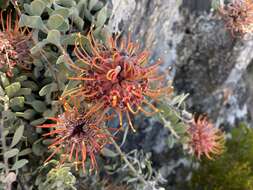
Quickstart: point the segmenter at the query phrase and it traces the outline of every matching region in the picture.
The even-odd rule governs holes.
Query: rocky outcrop
[[[187,18],[185,32],[183,39],[177,48],[178,55],[177,70],[174,80],[176,89],[180,92],[186,92],[190,93],[188,104],[193,111],[201,113],[208,113],[211,118],[217,122],[217,124],[226,123],[233,124],[238,119],[247,118],[247,104],[246,106],[247,86],[242,78],[253,57],[248,53],[253,50],[252,42],[251,40],[243,41],[233,38],[226,30],[222,21],[217,17],[209,14],[193,18]]]
[[[111,1],[115,5],[110,23],[110,27],[114,31],[122,30],[126,31],[129,29],[132,31],[134,38],[140,41],[141,45],[152,52],[152,61],[160,57],[164,62],[164,70],[173,65],[173,71],[169,77],[174,80],[175,87],[178,93],[189,93],[188,105],[192,112],[207,113],[219,125],[223,123],[233,124],[238,120],[250,121],[252,111],[249,106],[251,94],[250,83],[247,77],[247,69],[252,60],[253,41],[247,37],[244,39],[235,39],[227,32],[221,19],[215,14],[202,12],[210,9],[211,1],[207,0],[182,1],[176,0],[159,0],[155,1],[149,0],[142,0],[138,1],[132,0],[125,0],[121,1]],[[119,10],[124,10],[121,15]]]

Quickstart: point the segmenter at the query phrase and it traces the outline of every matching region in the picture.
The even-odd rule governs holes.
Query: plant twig
[[[57,47],[59,48],[63,55],[67,60],[68,61],[73,65],[75,65],[75,64],[72,60],[69,55],[66,51],[62,45],[58,45]]]
[[[192,120],[188,120],[181,116],[182,112],[182,110],[181,110],[177,107],[172,106],[174,105],[167,104],[169,108],[173,111],[178,118],[185,123],[187,124]]]
[[[49,70],[51,71],[51,73],[53,76],[57,84],[58,91],[60,91],[60,84],[58,76],[57,77],[56,71],[55,73],[52,65],[48,59],[46,55],[46,52],[43,50],[41,50],[40,53],[46,62],[47,62]]]
[[[115,148],[117,152],[121,157],[127,165],[129,168],[140,181],[144,184],[148,184],[147,182],[142,175],[140,175],[136,169],[134,167],[129,161],[127,158],[127,156],[123,153],[121,149],[112,137],[110,137],[110,139]],[[106,129],[105,128],[105,132],[110,135],[112,134]]]
[[[179,136],[173,128],[173,126],[172,128],[170,124],[166,125],[165,127],[169,129],[172,135],[177,139],[181,138]],[[163,119],[164,124],[168,123],[170,121],[166,121],[164,117],[161,117],[162,121]]]

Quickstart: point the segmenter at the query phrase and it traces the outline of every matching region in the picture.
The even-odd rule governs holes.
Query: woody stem
[[[115,148],[117,152],[121,157],[127,165],[129,168],[134,174],[142,183],[147,184],[147,182],[142,175],[139,174],[139,173],[130,162],[127,158],[128,157],[124,154],[126,153],[123,153],[121,149],[112,137],[110,137],[110,139]],[[105,128],[105,132],[110,135],[112,134],[106,129]]]

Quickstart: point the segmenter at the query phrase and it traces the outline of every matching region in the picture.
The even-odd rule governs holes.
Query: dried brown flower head
[[[226,28],[230,31],[233,36],[242,35],[253,32],[253,1],[251,0],[233,0],[232,2],[227,4],[228,5],[222,6],[219,10],[219,11],[225,21],[226,25]]]
[[[164,80],[166,76],[159,74],[158,70],[161,63],[160,59],[154,64],[150,66],[145,66],[148,60],[148,52],[145,51],[139,52],[139,45],[132,42],[131,43],[130,34],[127,40],[118,41],[118,37],[108,39],[108,47],[94,40],[93,36],[90,33],[87,38],[90,44],[91,52],[88,52],[82,45],[81,38],[76,41],[75,53],[82,65],[79,66],[69,63],[72,68],[76,71],[76,76],[69,79],[74,80],[81,81],[81,85],[76,89],[64,94],[64,97],[68,96],[82,98],[94,105],[90,110],[91,115],[92,114],[100,110],[106,111],[111,108],[116,112],[119,118],[120,127],[122,125],[123,115],[124,113],[131,128],[135,131],[131,121],[131,114],[135,115],[141,112],[145,113],[147,115],[151,115],[159,111],[151,102],[153,100],[157,100],[159,97],[172,92],[172,86],[165,83]]]
[[[190,144],[191,151],[195,154],[198,159],[200,159],[202,155],[204,155],[211,160],[213,155],[218,155],[222,153],[224,148],[224,135],[219,129],[214,127],[213,124],[208,121],[207,117],[203,116],[199,116],[199,117],[192,121],[188,130],[190,137]]]
[[[28,29],[23,29],[18,26],[18,16],[16,16],[16,19],[13,27],[12,18],[12,14],[8,13],[5,19],[4,14],[2,10],[0,13],[1,30],[0,33],[0,68],[6,67],[6,72],[9,77],[13,76],[12,70],[15,65],[17,65],[22,68],[25,69],[30,69],[31,65],[31,57],[30,53],[29,48],[31,41],[31,34],[26,30]]]
[[[47,158],[45,162],[48,162],[54,155],[58,153],[62,153],[60,160],[60,165],[64,163],[67,159],[70,162],[74,161],[77,169],[79,165],[82,165],[83,172],[87,171],[86,170],[86,161],[89,157],[90,161],[90,171],[98,169],[97,164],[95,154],[101,151],[101,150],[105,145],[110,143],[110,136],[103,131],[100,127],[102,120],[97,120],[93,117],[86,117],[85,113],[81,113],[75,108],[67,110],[62,114],[55,118],[48,118],[51,120],[57,122],[53,124],[45,124],[37,127],[42,128],[48,128],[53,130],[43,135],[45,137],[53,135],[55,136],[53,143],[48,148],[53,149],[53,153]]]

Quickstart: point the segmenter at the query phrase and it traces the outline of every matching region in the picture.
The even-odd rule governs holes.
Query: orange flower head
[[[82,46],[81,37],[77,39],[74,51],[79,60],[80,64],[79,66],[69,63],[72,68],[76,71],[76,77],[70,77],[70,80],[76,80],[81,82],[79,88],[64,94],[63,97],[69,96],[74,97],[81,97],[95,105],[90,109],[90,114],[100,110],[106,110],[113,109],[119,117],[120,126],[122,126],[123,115],[124,113],[131,128],[135,131],[131,121],[131,114],[135,115],[141,111],[147,115],[153,114],[159,111],[154,105],[150,103],[151,99],[155,100],[161,96],[171,92],[172,88],[170,85],[164,84],[165,75],[160,75],[158,71],[161,61],[159,60],[154,64],[150,66],[145,66],[148,59],[148,52],[144,51],[138,51],[139,45],[131,42],[130,35],[127,40],[118,41],[118,35],[116,38],[110,37],[107,42],[107,46],[95,41],[91,33],[90,33],[87,38],[89,42],[91,51],[88,51]]]
[[[232,2],[220,8],[219,11],[226,23],[226,26],[228,30],[230,30],[233,36],[238,35],[244,35],[244,34],[253,32],[253,1],[251,0],[233,0]]]
[[[222,132],[217,128],[214,127],[213,124],[208,121],[207,117],[201,116],[197,117],[194,121],[190,123],[190,126],[188,130],[190,137],[190,145],[191,151],[195,154],[198,159],[200,159],[202,155],[205,155],[207,158],[212,159],[212,155],[218,155],[222,153],[223,152],[224,144],[224,136]]]
[[[0,69],[4,67],[7,69],[6,73],[9,77],[13,76],[12,69],[13,69],[15,65],[17,65],[22,68],[25,69],[29,70],[31,65],[31,57],[30,53],[29,48],[31,41],[31,34],[25,29],[20,28],[18,25],[18,16],[16,16],[16,19],[13,27],[12,18],[12,14],[8,13],[5,18],[2,11],[0,13],[1,30],[0,33]]]
[[[48,128],[53,130],[43,135],[45,137],[55,135],[53,142],[48,148],[53,150],[52,154],[47,158],[45,162],[47,162],[56,154],[61,152],[62,154],[60,160],[60,165],[67,161],[67,160],[72,163],[73,159],[77,170],[80,164],[81,165],[84,173],[86,170],[86,161],[89,157],[90,161],[90,171],[98,169],[95,154],[101,151],[101,150],[105,145],[110,143],[110,136],[104,133],[102,128],[98,128],[102,120],[99,121],[91,117],[86,117],[84,113],[80,113],[75,108],[71,110],[67,110],[62,114],[55,118],[48,118],[51,120],[57,122],[53,124],[45,124],[37,127],[42,128]]]

